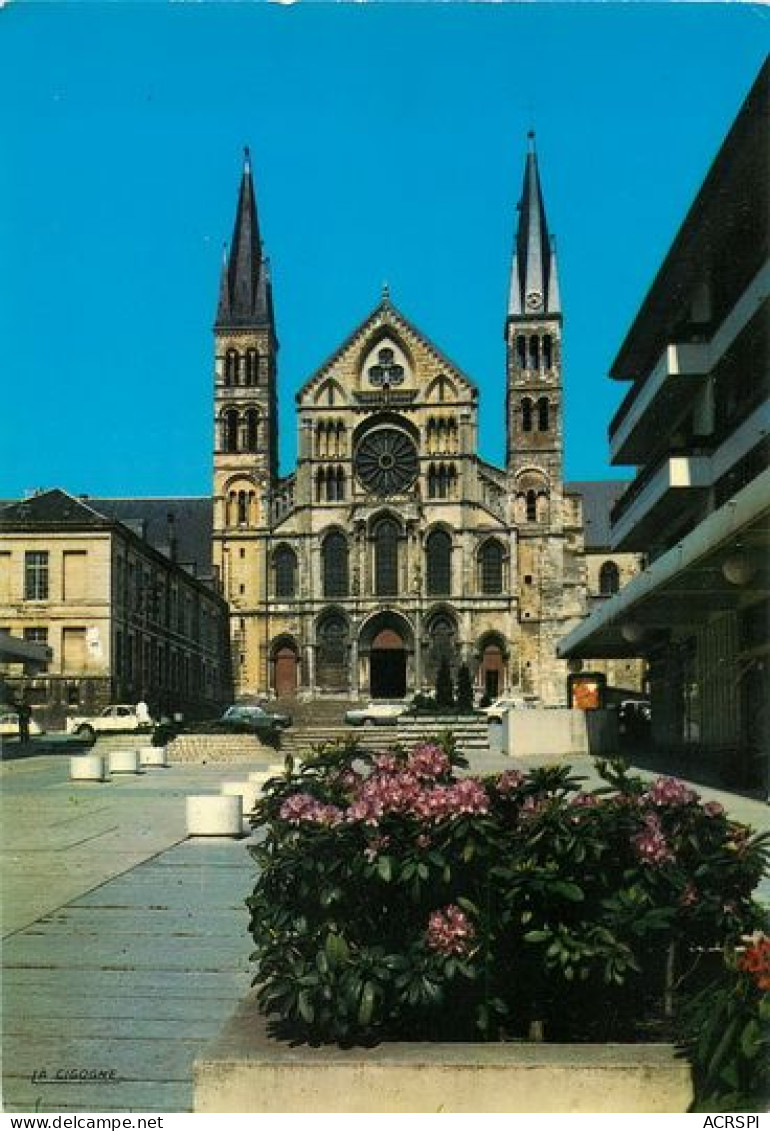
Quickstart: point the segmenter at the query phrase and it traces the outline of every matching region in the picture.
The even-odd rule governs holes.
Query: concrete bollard
[[[225,795],[240,796],[242,799],[244,812],[249,813],[254,809],[261,794],[261,785],[257,782],[245,780],[239,781],[226,781],[221,783],[221,793]]]
[[[243,798],[239,795],[209,795],[194,795],[186,797],[186,816],[188,836],[205,836],[240,837],[243,832]]]
[[[166,747],[144,746],[139,748],[138,747],[139,763],[140,767],[168,767]]]
[[[122,749],[109,752],[109,770],[111,774],[120,773],[128,773],[137,774],[139,771],[139,756],[137,751],[133,749]]]
[[[69,776],[71,781],[103,781],[105,774],[104,758],[99,755],[89,755],[74,756],[70,758],[70,769]]]

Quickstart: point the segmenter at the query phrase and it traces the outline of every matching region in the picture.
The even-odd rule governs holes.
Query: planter
[[[110,752],[109,757],[109,770],[111,774],[119,774],[124,773],[137,774],[139,771],[139,758],[138,751],[134,749],[123,749]]]
[[[144,746],[139,748],[138,747],[139,763],[141,767],[168,767],[168,762],[165,747]]]
[[[195,1113],[383,1112],[636,1113],[685,1112],[692,1098],[690,1067],[668,1044],[591,1045],[424,1043],[388,1043],[369,1048],[312,1047],[271,1039],[252,993],[244,1000],[216,1042],[194,1063]]]
[[[71,781],[92,781],[103,782],[105,774],[105,765],[104,758],[99,755],[83,755],[70,757],[70,765],[69,776]]]
[[[239,780],[237,781],[226,781],[221,784],[221,794],[228,796],[240,796],[242,799],[244,812],[248,813],[253,811],[261,794],[261,784],[248,780]]]
[[[241,795],[222,795],[209,794],[188,796],[186,802],[187,836],[211,836],[240,837],[243,833],[243,799]]]

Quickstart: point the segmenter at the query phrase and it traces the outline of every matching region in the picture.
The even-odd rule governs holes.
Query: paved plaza
[[[266,761],[237,765],[174,765],[99,783],[73,783],[68,780],[69,758],[59,753],[3,762],[0,766],[2,834],[3,1032],[3,1099],[5,1111],[183,1112],[192,1109],[192,1062],[218,1032],[250,984],[247,914],[243,902],[253,883],[254,868],[245,839],[185,838],[185,795],[219,790],[220,782],[266,766]],[[758,829],[770,829],[770,807],[758,801],[698,785],[702,797],[720,801],[734,817]],[[482,773],[511,767],[511,760],[483,753],[471,768]],[[597,778],[588,759],[572,759],[576,771],[593,782]],[[759,895],[770,905],[770,882],[766,878]]]

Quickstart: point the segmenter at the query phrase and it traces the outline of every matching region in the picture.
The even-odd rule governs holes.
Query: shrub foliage
[[[718,803],[703,803],[683,782],[663,777],[651,783],[629,775],[622,762],[599,763],[604,787],[586,792],[568,767],[560,765],[481,778],[461,775],[464,765],[448,739],[371,756],[350,745],[324,749],[313,759],[269,783],[253,820],[263,837],[252,850],[261,871],[249,903],[260,1008],[277,1019],[280,1030],[305,1040],[368,1043],[380,1039],[489,1040],[542,1035],[553,1040],[623,1040],[657,1036],[662,1018],[712,976],[715,958],[761,924],[763,911],[751,896],[766,863],[766,839],[731,821]]]

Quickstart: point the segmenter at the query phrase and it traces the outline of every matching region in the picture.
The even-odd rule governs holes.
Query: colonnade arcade
[[[457,614],[450,606],[441,604],[432,608],[423,616],[408,616],[394,610],[381,610],[356,623],[341,606],[328,606],[316,617],[312,642],[303,645],[291,634],[280,634],[271,641],[269,661],[271,688],[279,698],[303,691],[341,696],[368,696],[374,699],[401,699],[419,690],[433,691],[441,662],[446,661],[455,681],[460,664],[467,663],[477,690],[493,698],[509,688],[510,649],[503,635],[488,631],[468,647],[462,639]]]

